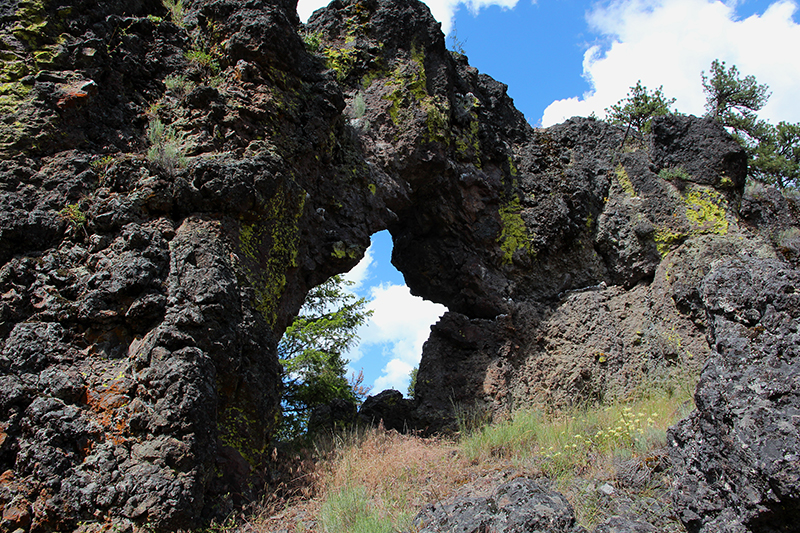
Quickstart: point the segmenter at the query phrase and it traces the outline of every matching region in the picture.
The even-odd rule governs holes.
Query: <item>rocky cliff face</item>
[[[545,130],[531,129],[499,83],[471,68],[465,57],[446,51],[442,34],[424,4],[413,1],[335,1],[301,29],[291,1],[196,0],[172,16],[156,1],[9,1],[1,7],[0,176],[0,501],[4,528],[37,531],[64,530],[83,524],[138,524],[165,531],[194,526],[255,496],[269,474],[270,438],[281,392],[275,345],[309,288],[357,264],[374,232],[389,228],[395,242],[393,258],[413,292],[450,307],[425,346],[418,378],[416,424],[433,431],[452,423],[453,405],[499,412],[526,405],[560,405],[628,394],[647,378],[666,377],[709,362],[698,392],[698,413],[675,429],[675,460],[683,470],[675,494],[686,524],[696,530],[734,521],[753,531],[781,530],[780,511],[797,509],[798,458],[758,432],[748,434],[747,502],[723,512],[707,503],[746,498],[713,472],[740,472],[728,463],[731,432],[754,425],[797,434],[795,353],[796,309],[797,209],[774,191],[760,189],[743,196],[746,157],[716,124],[691,117],[662,118],[648,138],[624,138],[624,131],[591,119],[575,119]],[[767,382],[780,358],[784,386],[749,389],[770,408],[765,416],[718,383]],[[702,483],[705,499],[693,504],[687,491]]]

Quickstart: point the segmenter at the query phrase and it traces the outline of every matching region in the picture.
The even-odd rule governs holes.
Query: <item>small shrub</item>
[[[145,113],[149,117],[153,117],[157,116],[159,112],[164,106],[162,101],[151,103]]]
[[[800,188],[793,186],[788,186],[781,190],[784,197],[788,200],[796,202],[800,201]]]
[[[317,32],[311,32],[307,31],[302,36],[303,40],[306,50],[312,53],[318,52],[321,48],[321,33]]]
[[[679,180],[680,181],[690,181],[691,177],[689,173],[681,167],[672,167],[670,168],[664,168],[659,171],[659,177],[667,181]]]
[[[82,210],[79,204],[75,203],[76,204],[69,204],[59,211],[59,215],[65,218],[75,227],[83,227],[87,221],[87,216]]]
[[[159,118],[155,117],[149,122],[147,133],[150,144],[147,155],[147,159],[156,166],[172,175],[176,169],[186,166],[186,158],[182,152],[180,141],[177,134],[172,126],[165,126]]]
[[[91,166],[95,169],[98,174],[99,180],[101,184],[104,182],[109,169],[116,161],[115,156],[107,155],[100,158],[96,159],[91,162]]]
[[[366,105],[363,94],[360,91],[354,96],[353,107],[354,118],[358,119],[363,117],[366,111]]]
[[[182,28],[185,26],[183,20],[185,15],[184,10],[183,0],[162,0],[163,5],[169,13],[171,21],[176,25]]]
[[[791,227],[787,229],[780,231],[776,236],[774,240],[779,250],[789,260],[800,258],[800,230],[796,227]]]
[[[176,75],[169,75],[164,79],[164,83],[167,89],[176,95],[181,96],[191,91],[195,84],[184,75],[178,74]]]
[[[219,64],[217,60],[215,60],[211,54],[205,51],[195,48],[186,52],[186,57],[188,61],[206,69],[212,73],[215,74],[219,72]]]

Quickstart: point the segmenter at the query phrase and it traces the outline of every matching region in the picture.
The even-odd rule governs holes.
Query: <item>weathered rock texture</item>
[[[446,501],[428,505],[413,519],[418,533],[470,533],[479,532],[518,533],[537,531],[545,531],[553,533],[586,533],[585,529],[576,525],[574,511],[563,495],[551,490],[528,478],[518,477],[489,490],[474,483],[459,491],[463,494],[456,495]]]
[[[709,315],[709,337],[715,351],[703,371],[696,393],[697,411],[673,428],[671,435],[672,455],[678,475],[675,483],[674,500],[682,521],[690,532],[785,532],[797,530],[800,513],[800,318],[800,272],[776,261],[734,259],[717,264],[703,282],[701,295]]]
[[[301,28],[291,0],[193,0],[183,13],[169,14],[157,0],[116,0],[108,2],[11,0],[0,5],[0,265],[0,505],[3,529],[37,531],[138,524],[160,531],[191,527],[255,497],[269,474],[270,440],[279,404],[280,382],[275,345],[311,287],[357,264],[374,232],[389,228],[395,243],[393,258],[413,292],[450,307],[423,350],[413,420],[422,430],[451,426],[454,407],[499,412],[526,405],[561,405],[629,394],[642,382],[698,368],[711,355],[722,373],[750,376],[780,343],[787,359],[793,354],[781,332],[764,323],[771,336],[737,336],[757,366],[732,369],[720,344],[728,335],[713,302],[731,271],[717,268],[723,261],[770,261],[778,270],[800,260],[796,204],[765,188],[742,196],[746,156],[716,123],[691,117],[660,118],[649,137],[623,140],[625,131],[595,120],[577,118],[545,130],[531,129],[499,83],[469,66],[466,58],[447,51],[439,27],[423,4],[412,0],[335,1]],[[735,518],[748,526],[779,508],[769,502],[793,502],[787,467],[758,465],[745,498]],[[675,434],[725,429],[700,401],[701,411]],[[767,425],[796,427],[794,408],[771,397]],[[694,507],[680,497],[690,527],[728,516]],[[695,451],[691,438],[679,441],[687,455],[725,453],[723,437]],[[687,487],[712,462],[687,460]],[[797,379],[789,358],[781,387]],[[757,410],[737,413],[737,420],[763,420]],[[755,327],[770,315],[763,313],[742,315]],[[713,390],[710,370],[699,392]]]

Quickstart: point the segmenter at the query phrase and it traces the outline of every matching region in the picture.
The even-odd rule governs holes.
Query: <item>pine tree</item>
[[[346,366],[348,362],[344,357],[345,352],[358,342],[357,330],[373,313],[365,308],[368,301],[346,291],[345,287],[353,284],[336,275],[310,291],[299,314],[288,328],[278,346],[279,358],[284,370],[283,412],[281,438],[290,439],[300,435],[305,431],[308,419],[314,407],[331,403],[335,398],[356,403],[365,390],[358,379],[348,380],[346,376]]]
[[[663,95],[663,85],[651,93],[639,80],[635,86],[631,88],[626,97],[605,110],[606,114],[606,120],[611,123],[630,127],[641,134],[649,133],[653,117],[667,115],[673,113],[670,109],[676,99],[668,99]]]

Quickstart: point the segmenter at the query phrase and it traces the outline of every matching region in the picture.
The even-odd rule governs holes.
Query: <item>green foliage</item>
[[[302,36],[303,40],[306,50],[312,53],[318,52],[321,48],[321,32],[315,32],[305,31]]]
[[[279,357],[285,372],[281,436],[286,439],[297,437],[304,431],[313,408],[340,399],[356,403],[363,392],[357,379],[350,383],[346,377],[344,353],[358,342],[356,331],[371,316],[372,311],[365,310],[367,300],[355,296],[344,289],[352,283],[337,275],[310,291],[300,313],[286,331],[278,346]]]
[[[116,158],[111,155],[107,155],[96,159],[91,162],[91,166],[95,169],[98,174],[99,180],[101,184],[105,181],[106,176],[111,166],[116,162]]]
[[[687,171],[681,167],[671,167],[669,168],[665,168],[660,170],[658,176],[662,179],[666,181],[671,181],[676,179],[682,181],[688,181],[692,178]]]
[[[169,13],[171,21],[176,25],[182,28],[185,26],[183,21],[185,13],[184,12],[184,7],[183,0],[162,0],[162,3]]]
[[[409,375],[410,377],[410,381],[407,392],[407,396],[412,399],[415,398],[415,392],[416,388],[417,378],[419,367],[414,367],[411,371]]]
[[[182,151],[180,140],[175,130],[171,125],[165,126],[161,120],[157,117],[153,117],[149,122],[147,132],[150,148],[148,149],[147,158],[150,162],[170,175],[173,175],[176,169],[186,166],[186,158]]]
[[[631,401],[589,408],[578,408],[552,415],[533,410],[521,410],[515,413],[513,419],[483,427],[466,435],[461,442],[461,449],[467,458],[478,460],[502,456],[521,464],[529,464],[532,460],[550,477],[564,479],[595,469],[607,468],[616,456],[648,456],[651,450],[665,446],[667,428],[687,414],[690,409],[693,387],[697,379],[684,376],[679,386],[668,388],[652,386],[649,393]],[[676,384],[680,376],[675,376]]]
[[[769,97],[768,86],[758,84],[754,76],[750,75],[741,78],[736,65],[727,68],[724,61],[713,60],[709,76],[701,72],[703,89],[706,94],[706,107],[707,115],[719,121],[724,125],[739,133],[753,137],[758,124],[756,114],[766,103]]]
[[[757,112],[763,108],[770,96],[768,85],[758,83],[754,76],[750,75],[742,78],[736,66],[726,67],[725,62],[714,60],[708,77],[703,71],[702,76],[703,89],[706,94],[706,107],[707,115],[716,119],[729,129],[747,151],[749,160],[749,174],[751,178],[781,188],[796,188],[800,183],[800,123],[794,124],[782,122],[775,126],[757,118]]]
[[[353,105],[353,110],[354,118],[362,118],[366,111],[366,105],[365,100],[363,95],[360,91],[355,94]]]
[[[360,487],[348,487],[328,497],[321,509],[321,522],[326,533],[391,533],[395,531],[390,520],[381,516],[377,509],[372,505],[365,489]]]
[[[632,87],[626,98],[606,109],[606,120],[613,124],[629,126],[642,134],[649,133],[653,117],[667,115],[674,112],[669,108],[675,102],[675,98],[667,99],[662,92],[663,85],[651,93],[646,87],[642,86],[641,81],[637,81],[636,86]]]
[[[760,128],[756,135],[759,141],[750,151],[750,173],[754,179],[770,184],[782,189],[789,187],[795,188],[800,187],[800,123],[792,124],[785,122],[781,122],[776,126],[762,123]]]
[[[450,33],[448,34],[447,39],[450,51],[460,56],[465,56],[466,54],[464,48],[465,43],[466,45],[466,40],[462,40],[458,38],[456,26],[454,22]]]
[[[82,210],[79,204],[76,203],[67,205],[59,211],[59,215],[67,219],[73,226],[80,227],[84,226],[87,221],[87,216]]]
[[[193,48],[186,53],[187,60],[207,70],[212,74],[218,73],[220,68],[217,60],[208,52],[197,48]]]
[[[194,87],[194,83],[184,75],[180,74],[175,74],[165,77],[164,82],[166,88],[177,96],[181,96],[191,91]]]

